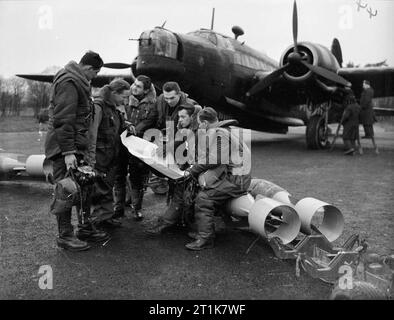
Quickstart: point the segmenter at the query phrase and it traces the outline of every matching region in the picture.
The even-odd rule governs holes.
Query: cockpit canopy
[[[211,30],[205,29],[201,29],[196,31],[194,31],[187,34],[190,35],[205,39],[211,43],[212,44],[220,48],[231,50],[234,50],[233,46],[229,37],[224,36]]]
[[[175,59],[177,58],[178,43],[175,35],[171,32],[163,28],[157,27],[155,29],[151,30],[144,31],[140,36],[139,41],[139,48],[141,53],[157,55]]]

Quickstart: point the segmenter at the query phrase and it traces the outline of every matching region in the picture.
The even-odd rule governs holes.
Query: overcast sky
[[[18,73],[39,73],[49,66],[62,66],[71,60],[78,60],[89,49],[99,52],[105,62],[131,62],[137,54],[137,42],[127,40],[131,38],[138,38],[141,32],[162,24],[166,20],[166,28],[176,32],[184,33],[202,28],[209,28],[211,21],[211,10],[215,6],[215,31],[231,35],[231,27],[236,24],[242,27],[246,33],[240,39],[255,49],[262,51],[278,61],[282,53],[292,42],[292,12],[293,0],[124,0],[76,0],[39,1],[31,0],[0,0],[0,74],[8,77]],[[390,66],[394,66],[394,0],[360,0],[363,5],[368,4],[367,8],[357,10],[356,0],[298,0],[298,39],[320,43],[330,48],[333,37],[337,37],[342,45],[344,62],[352,61],[362,65],[386,60]],[[368,8],[378,15],[369,18]]]

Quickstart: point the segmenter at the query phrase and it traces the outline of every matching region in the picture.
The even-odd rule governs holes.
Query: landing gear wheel
[[[324,149],[328,148],[330,144],[328,140],[328,127],[326,128],[325,124],[325,120],[324,116],[316,115],[311,117],[308,123],[306,130],[306,141],[308,149]]]
[[[336,286],[331,293],[330,300],[387,300],[387,297],[384,292],[376,287],[370,283],[362,281],[353,281],[353,289],[340,289],[339,286]]]

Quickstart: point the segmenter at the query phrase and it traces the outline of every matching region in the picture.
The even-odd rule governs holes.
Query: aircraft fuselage
[[[227,37],[212,31],[203,29],[186,34],[176,34],[162,28],[157,28],[145,32],[140,36],[139,53],[136,63],[136,73],[150,76],[159,88],[167,81],[177,81],[183,90],[202,105],[215,107],[219,111],[229,116],[235,116],[240,122],[246,126],[273,132],[286,132],[287,126],[279,125],[265,118],[257,119],[255,124],[249,115],[253,114],[259,118],[259,114],[264,111],[253,106],[256,102],[246,100],[245,93],[252,85],[257,70],[262,73],[270,73],[278,67],[277,62],[265,55],[241,43],[237,40]],[[242,103],[236,106],[227,102],[226,97]]]

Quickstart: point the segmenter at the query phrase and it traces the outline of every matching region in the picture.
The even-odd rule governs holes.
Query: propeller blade
[[[53,82],[54,76],[55,75],[51,75],[33,74],[18,74],[15,76],[22,78],[30,80],[38,81],[42,82],[46,82],[50,83]]]
[[[131,68],[131,64],[121,63],[104,63],[104,65],[103,66],[107,68],[116,69],[122,69]]]
[[[297,44],[298,30],[298,21],[297,8],[296,1],[294,0],[293,11],[293,34],[294,50],[297,54],[298,52]]]
[[[299,61],[310,70],[316,74],[325,78],[331,81],[341,84],[345,86],[350,86],[351,84],[347,80],[335,73],[324,68],[312,65],[304,61]]]
[[[256,93],[261,91],[272,84],[277,80],[278,80],[283,73],[289,66],[291,65],[287,63],[287,64],[280,68],[274,71],[262,79],[251,88],[246,94],[246,96],[251,96],[256,94]]]

